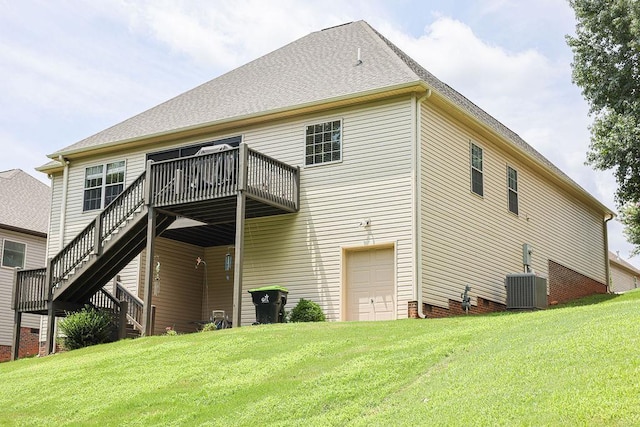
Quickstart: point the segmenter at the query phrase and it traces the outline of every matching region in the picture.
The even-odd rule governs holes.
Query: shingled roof
[[[609,251],[608,256],[609,254],[609,261],[628,271],[630,273],[634,275],[640,275],[640,270],[620,257],[618,254]]]
[[[515,133],[458,92],[438,79],[364,21],[357,21],[312,33],[268,54],[105,130],[49,155],[54,160],[60,155],[69,155],[111,145],[247,118],[300,108],[304,106],[419,84],[433,91],[460,110],[502,137],[517,149],[538,162],[570,186],[582,192],[609,213],[609,209],[598,202],[576,183]],[[45,170],[56,162],[51,162],[40,169]],[[357,61],[358,49],[363,63]]]
[[[388,47],[365,21],[347,24],[312,33],[264,56],[214,79],[125,121],[56,152],[51,157],[83,149],[88,149],[105,144],[145,137],[217,122],[285,109],[307,104],[420,81],[419,77]],[[358,47],[364,61],[361,67],[356,65]]]
[[[46,236],[48,227],[51,197],[51,191],[49,187],[35,178],[19,169],[13,169],[6,171],[0,172],[0,227],[38,235]]]

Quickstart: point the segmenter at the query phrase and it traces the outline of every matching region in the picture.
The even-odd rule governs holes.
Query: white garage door
[[[394,248],[379,248],[381,249],[355,250],[346,252],[346,320],[362,321],[369,320],[388,320],[395,319],[394,272]]]

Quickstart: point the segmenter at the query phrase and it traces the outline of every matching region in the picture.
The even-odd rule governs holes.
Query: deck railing
[[[238,184],[245,181],[247,193],[266,202],[285,206],[297,211],[299,203],[299,168],[291,166],[251,149],[246,148],[246,158],[242,159],[243,147],[222,150],[218,152],[152,163],[150,167],[152,188],[152,201],[155,206],[161,207],[235,195],[239,189]],[[246,180],[242,180],[240,174],[246,171]],[[247,167],[243,171],[239,166],[243,164]]]
[[[233,196],[243,189],[251,197],[262,202],[287,209],[293,212],[299,210],[299,169],[251,149],[245,143],[236,148],[223,148],[219,151],[177,159],[150,163],[145,171],[115,199],[68,244],[50,260],[48,269],[26,270],[19,272],[16,277],[16,293],[19,298],[15,302],[23,311],[44,310],[49,297],[63,281],[93,255],[100,256],[107,240],[145,203],[160,207]],[[139,305],[129,300],[129,310],[136,310]],[[142,317],[133,311],[129,314],[137,321]]]
[[[16,271],[16,277],[14,294],[12,306],[14,310],[21,311],[42,311],[47,309],[48,293],[48,289],[46,283],[46,268],[22,270]]]
[[[247,192],[267,202],[272,202],[286,206],[297,211],[299,204],[299,168],[288,165],[287,164],[251,149],[248,150],[247,171]]]
[[[151,163],[152,203],[159,207],[170,205],[180,204],[234,195],[237,191],[238,173],[238,148],[233,148],[214,153],[193,156],[172,160]]]

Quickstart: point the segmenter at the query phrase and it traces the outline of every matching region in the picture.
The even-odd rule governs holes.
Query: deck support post
[[[49,355],[53,353],[55,344],[55,323],[56,319],[55,314],[56,314],[55,307],[55,302],[50,298],[48,302],[47,332],[47,344],[46,355]]]
[[[11,356],[11,360],[17,360],[19,356],[19,350],[21,334],[21,324],[22,312],[16,309],[14,315],[14,321],[13,342]]]
[[[20,293],[21,289],[19,285],[18,280],[17,274],[20,269],[16,268],[13,275],[13,283],[14,285],[11,306],[14,311],[14,326],[13,341],[11,355],[11,360],[15,360],[18,359],[20,339],[20,331],[22,314],[20,305],[21,297]]]
[[[119,312],[118,323],[118,338],[119,340],[127,338],[127,320],[128,306],[128,302],[122,299],[119,303],[120,308]]]
[[[148,205],[148,212],[147,237],[146,248],[145,271],[145,277],[144,300],[142,325],[143,327],[142,336],[151,336],[153,329],[152,320],[152,294],[154,265],[153,266],[154,259],[155,234],[156,228],[156,213],[153,205]]]
[[[241,327],[242,287],[244,244],[246,196],[248,165],[248,147],[245,143],[241,143],[239,148],[238,191],[236,207],[235,244],[234,281],[233,296],[232,327]]]
[[[241,327],[241,322],[242,287],[243,261],[243,254],[244,250],[243,246],[245,222],[245,213],[246,197],[243,191],[237,196],[236,219],[235,255],[234,272],[233,305],[232,324],[233,327]]]

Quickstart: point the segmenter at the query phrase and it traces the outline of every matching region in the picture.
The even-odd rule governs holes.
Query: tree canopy
[[[612,170],[617,182],[616,202],[619,208],[627,237],[635,247],[635,252],[640,254],[640,19],[640,0],[569,0],[576,16],[576,37],[568,36],[567,41],[574,54],[573,71],[573,80],[582,90],[583,95],[589,103],[594,120],[591,129],[591,143],[586,161],[598,170]]]

